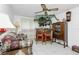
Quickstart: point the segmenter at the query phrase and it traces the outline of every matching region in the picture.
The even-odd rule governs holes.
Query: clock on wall
[[[67,11],[69,12],[66,12],[66,21],[69,21],[67,22],[71,21],[71,11]]]
[[[69,12],[66,12],[66,21],[69,21],[67,22],[71,21],[71,11],[67,11]]]

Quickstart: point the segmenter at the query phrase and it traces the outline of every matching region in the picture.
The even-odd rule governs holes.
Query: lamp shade
[[[0,28],[15,28],[15,27],[12,23],[8,15],[6,14],[0,13]]]

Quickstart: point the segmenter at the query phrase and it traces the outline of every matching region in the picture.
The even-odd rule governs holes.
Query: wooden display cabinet
[[[55,24],[54,22],[52,26],[53,30],[53,38],[55,38],[55,43],[56,41],[57,40],[62,40],[64,44],[63,43],[64,47],[66,46],[65,33],[65,23],[63,22],[56,22]]]

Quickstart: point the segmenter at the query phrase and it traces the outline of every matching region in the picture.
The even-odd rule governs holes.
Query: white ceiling
[[[41,4],[11,4],[11,6],[15,14],[18,15],[30,17],[32,17],[36,14],[33,12],[41,11],[42,9],[40,5]],[[53,11],[47,13],[51,14],[54,14],[62,12],[68,10],[72,8],[78,7],[79,5],[79,4],[46,4],[46,5],[48,9],[55,8],[59,8],[59,10],[57,11]]]

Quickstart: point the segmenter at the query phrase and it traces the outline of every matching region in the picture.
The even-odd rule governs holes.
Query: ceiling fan
[[[41,23],[43,25],[50,25],[52,23],[50,17],[47,12],[50,11],[58,11],[58,8],[48,9],[45,4],[41,4],[42,10],[42,11],[35,12],[35,14],[39,13],[44,12],[44,13],[46,17],[40,17],[38,20],[38,21],[41,27]],[[58,21],[57,17],[54,15],[56,14],[52,15],[53,16],[54,16],[57,21]],[[36,18],[35,20],[37,20]]]
[[[47,11],[58,11],[58,8],[56,8],[48,9],[45,4],[41,4],[41,6],[43,10],[41,11],[35,12],[36,14],[39,13],[44,12],[46,16],[47,15],[48,15]]]

